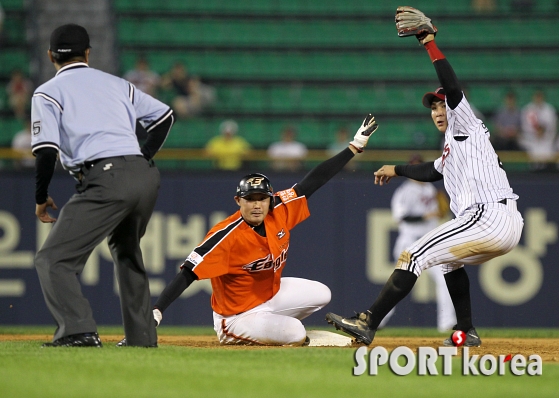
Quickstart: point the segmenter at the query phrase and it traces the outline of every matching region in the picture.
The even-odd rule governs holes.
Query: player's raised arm
[[[318,189],[338,173],[353,157],[357,153],[363,152],[371,135],[377,130],[378,126],[373,115],[369,114],[364,120],[347,148],[331,158],[323,162],[311,170],[294,188],[298,195],[303,195],[308,198]]]
[[[436,70],[440,83],[443,88],[446,95],[447,102],[451,109],[455,109],[462,99],[463,94],[457,78],[450,64],[444,55],[437,46],[434,39],[438,31],[429,18],[425,16],[422,12],[414,8],[406,6],[402,6],[397,8],[395,19],[397,31],[400,37],[416,36],[418,40],[426,49]]]

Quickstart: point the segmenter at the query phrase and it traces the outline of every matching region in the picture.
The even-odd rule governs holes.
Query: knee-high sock
[[[396,269],[386,283],[375,301],[368,311],[367,322],[372,329],[377,329],[379,324],[392,308],[406,296],[412,289],[418,277],[412,272]]]
[[[447,286],[455,309],[457,320],[457,329],[466,332],[473,327],[472,323],[470,294],[469,285],[469,278],[464,267],[463,267],[444,275]]]

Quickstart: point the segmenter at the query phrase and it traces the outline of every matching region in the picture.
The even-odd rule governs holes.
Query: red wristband
[[[438,48],[434,40],[432,40],[424,45],[424,46],[428,53],[432,62],[442,59],[446,58]]]

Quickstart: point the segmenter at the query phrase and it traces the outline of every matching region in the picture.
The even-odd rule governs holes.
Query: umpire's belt
[[[127,158],[142,157],[144,156],[142,155],[125,155],[121,156],[117,156],[104,158],[100,158],[93,160],[89,161],[85,161],[83,165],[83,168],[88,170],[90,169],[96,164],[103,161],[111,159],[122,159],[126,160]]]

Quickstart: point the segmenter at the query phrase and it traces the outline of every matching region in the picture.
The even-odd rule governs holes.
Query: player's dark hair
[[[52,52],[53,59],[54,59],[56,63],[60,65],[68,62],[77,61],[85,61],[85,51],[81,52],[61,53]]]

